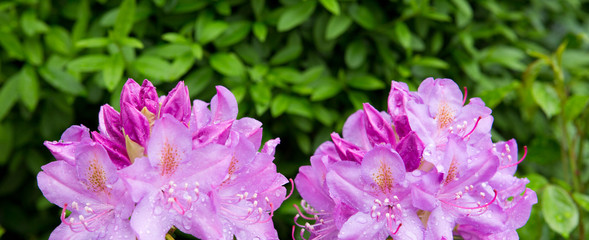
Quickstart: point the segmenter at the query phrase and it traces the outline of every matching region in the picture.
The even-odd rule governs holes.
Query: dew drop
[[[356,220],[360,223],[363,224],[367,222],[367,219],[363,217],[360,217]]]

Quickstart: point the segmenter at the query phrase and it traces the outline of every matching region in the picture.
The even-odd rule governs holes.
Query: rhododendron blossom
[[[158,96],[155,87],[146,79],[141,86],[130,78],[124,85],[121,95],[121,112],[106,104],[100,109],[98,131],[91,131],[83,126],[73,126],[66,130],[59,141],[44,142],[57,160],[42,167],[43,171],[38,174],[38,185],[47,199],[63,209],[61,216],[62,224],[53,231],[49,239],[164,239],[170,229],[177,229],[201,239],[278,239],[272,220],[275,211],[287,197],[287,191],[283,185],[289,182],[282,174],[275,172],[274,153],[280,139],[268,140],[260,152],[262,135],[261,122],[251,118],[237,119],[237,102],[232,93],[222,86],[217,86],[217,93],[209,103],[197,99],[191,104],[186,86],[181,82],[165,96]]]
[[[343,137],[336,133],[331,133],[332,141],[323,143],[311,158],[311,166],[302,166],[295,180],[303,200],[302,209],[295,205],[299,213],[295,218],[296,225],[301,228],[300,237],[313,239],[438,239],[450,240],[457,236],[467,239],[518,239],[516,229],[522,227],[528,220],[532,205],[538,202],[534,191],[525,187],[529,180],[514,177],[517,166],[525,158],[527,147],[519,160],[516,141],[492,143],[491,136],[492,117],[491,111],[481,99],[473,98],[465,105],[467,99],[453,80],[427,78],[415,92],[410,91],[406,84],[393,81],[388,100],[388,112],[380,112],[367,103],[358,111],[349,117],[343,126]]]

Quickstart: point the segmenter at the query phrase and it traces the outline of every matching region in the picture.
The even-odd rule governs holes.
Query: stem
[[[561,109],[559,118],[558,120],[562,131],[561,142],[561,155],[563,162],[563,166],[566,167],[567,152],[570,164],[573,186],[573,192],[582,192],[580,177],[579,166],[582,162],[575,154],[575,147],[578,140],[580,145],[579,149],[582,150],[583,139],[581,134],[576,134],[578,138],[570,139],[567,128],[565,113],[565,103],[568,97],[568,92],[565,85],[564,79],[564,75],[562,71],[561,60],[561,55],[567,43],[565,41],[559,48],[556,53],[552,58],[551,64],[550,64],[554,74],[555,80],[555,85],[559,96]],[[585,239],[585,233],[583,219],[583,210],[579,207],[579,239]],[[580,130],[579,125],[575,124],[577,132]],[[568,172],[565,168],[565,178]],[[578,153],[582,156],[582,152]]]

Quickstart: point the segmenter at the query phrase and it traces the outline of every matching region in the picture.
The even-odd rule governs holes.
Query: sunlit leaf
[[[120,53],[115,53],[109,57],[108,61],[104,65],[102,74],[104,83],[108,91],[112,92],[123,78],[123,74],[125,66],[125,63],[123,57]]]
[[[216,53],[210,56],[210,63],[213,69],[222,74],[228,76],[240,76],[244,74],[245,68],[243,64],[239,58],[233,53]]]
[[[85,93],[84,87],[75,77],[68,73],[60,69],[52,67],[39,67],[39,73],[43,78],[47,82],[52,86],[61,91],[67,93],[74,95],[79,95]]]
[[[130,32],[131,32],[134,21],[135,11],[136,5],[135,0],[123,0],[119,8],[114,27],[114,33],[117,38],[121,39],[127,37]]]
[[[340,15],[338,16],[331,16],[329,20],[326,28],[325,37],[328,40],[334,39],[336,38],[345,32],[350,27],[352,23],[352,19],[344,15]]]
[[[0,102],[3,104],[0,104],[0,121],[3,119],[17,101],[19,97],[18,93],[20,77],[21,78],[21,74],[15,74],[5,82],[0,89]]]
[[[308,0],[306,1],[302,1],[296,4],[289,6],[285,11],[280,17],[277,24],[277,28],[279,32],[287,31],[301,24],[309,18],[315,9],[316,5],[316,0]]]
[[[534,82],[532,92],[534,99],[543,111],[549,118],[557,114],[561,111],[560,107],[558,95],[556,91],[553,86],[545,83],[539,82]]]
[[[21,101],[30,111],[34,111],[36,108],[39,101],[40,95],[40,85],[37,74],[34,68],[30,65],[26,65],[21,69],[20,74],[19,88],[18,88]]]
[[[329,11],[335,15],[340,15],[340,6],[337,0],[319,0],[322,5]]]
[[[575,204],[567,192],[563,189],[557,186],[549,185],[544,190],[541,201],[544,218],[550,228],[563,236],[563,237],[568,238],[570,234],[578,225],[579,214]]]
[[[354,69],[359,67],[366,61],[367,53],[367,47],[364,41],[360,40],[356,40],[347,46],[345,53],[345,59],[346,65],[350,68]]]

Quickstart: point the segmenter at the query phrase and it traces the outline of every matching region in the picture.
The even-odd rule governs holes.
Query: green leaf
[[[368,30],[372,30],[376,27],[377,23],[377,21],[375,18],[373,13],[366,7],[362,5],[354,4],[349,7],[349,13],[352,19],[358,24],[364,28]]]
[[[286,111],[287,113],[304,117],[312,119],[313,118],[313,114],[310,102],[306,99],[298,97],[293,97],[290,99],[290,103]]]
[[[422,57],[417,56],[412,59],[412,63],[415,65],[423,66],[428,67],[440,69],[447,69],[449,66],[449,64],[438,58],[434,57],[428,57],[430,56]]]
[[[515,47],[496,45],[495,45],[483,50],[481,53],[482,58],[481,61],[483,63],[496,63],[513,70],[520,71],[524,71],[527,67],[523,64],[526,54],[520,49]]]
[[[266,39],[268,31],[267,27],[264,23],[260,22],[256,22],[255,24],[254,22],[253,29],[254,35],[261,41],[259,42],[264,42]]]
[[[228,28],[219,37],[214,40],[214,45],[219,48],[226,47],[233,45],[241,41],[249,34],[251,27],[251,22],[247,21],[238,21],[230,23]]]
[[[557,186],[549,185],[544,190],[541,203],[542,207],[542,212],[546,221],[551,229],[560,234],[565,238],[568,238],[570,233],[577,227],[579,216],[577,208],[575,204],[567,192],[563,189]]]
[[[152,0],[152,1],[155,5],[159,7],[163,7],[166,2],[166,0]]]
[[[63,92],[68,93],[73,95],[77,95],[84,94],[85,90],[83,86],[75,77],[68,73],[60,69],[52,67],[42,67],[38,69],[39,73],[43,78],[44,80],[55,88]]]
[[[215,9],[216,9],[218,13],[224,16],[229,16],[231,13],[231,5],[226,1],[217,1],[215,5]]]
[[[123,75],[125,64],[123,57],[120,53],[115,53],[109,57],[108,61],[104,65],[102,74],[104,83],[106,87],[109,92],[113,92],[116,88],[121,80],[123,79]]]
[[[203,50],[201,45],[197,43],[193,43],[191,46],[192,53],[195,58],[199,60],[201,60],[203,56]]]
[[[308,154],[311,152],[311,140],[308,134],[303,133],[299,131],[295,131],[295,138],[300,149],[303,153]]]
[[[161,57],[167,59],[173,59],[187,54],[192,52],[193,50],[191,46],[183,44],[163,44],[157,46],[151,47],[145,50],[144,55],[148,55]]]
[[[452,0],[452,1],[459,11],[461,13],[465,16],[466,19],[470,20],[472,17],[472,9],[470,5],[467,0]]]
[[[405,23],[400,21],[396,23],[394,28],[396,39],[399,43],[404,49],[409,49],[411,45],[411,33],[409,29]]]
[[[163,59],[155,56],[140,56],[132,65],[141,73],[147,77],[152,80],[171,80],[171,64]]]
[[[313,92],[311,95],[311,101],[320,101],[331,98],[335,96],[342,90],[342,86],[339,82],[329,78],[324,78],[326,79],[321,79],[319,85],[315,87]]]
[[[383,89],[385,88],[385,83],[379,79],[371,75],[365,74],[355,74],[351,75],[347,82],[348,85],[354,88],[367,91]]]
[[[286,46],[278,51],[276,54],[274,54],[270,60],[270,64],[275,65],[280,65],[291,61],[299,57],[303,50],[301,40],[297,33],[291,33]]]
[[[53,26],[45,36],[45,45],[52,49],[54,51],[61,54],[66,55],[70,55],[73,50],[73,44],[69,34],[67,30],[60,26]]]
[[[39,33],[43,33],[48,31],[49,29],[47,25],[43,22],[38,19],[37,18],[34,11],[30,10],[29,11],[25,11],[21,16],[21,27],[23,31],[27,36],[31,37]]]
[[[302,1],[287,7],[280,17],[277,24],[277,31],[282,32],[287,31],[301,24],[307,20],[311,16],[315,9],[316,5],[316,0],[308,0],[306,1]]]
[[[226,53],[220,52],[222,53],[216,53],[210,56],[210,64],[214,70],[226,76],[242,76],[245,71],[245,67],[239,58],[233,53]]]
[[[171,69],[171,80],[176,80],[178,79],[187,73],[193,65],[195,61],[194,55],[190,54],[186,54],[177,58],[172,62]]]
[[[119,8],[114,27],[114,34],[116,39],[122,39],[128,36],[132,29],[134,21],[135,11],[136,5],[135,0],[123,0]]]
[[[369,102],[369,99],[364,92],[354,91],[349,91],[348,93],[348,97],[354,107],[354,109],[362,109],[363,107],[363,103],[365,103]]]
[[[17,36],[10,32],[0,32],[0,43],[3,47],[10,57],[20,60],[24,59],[24,54],[22,46],[20,41]]]
[[[107,38],[100,37],[96,38],[93,38],[83,39],[75,43],[75,47],[80,48],[88,48],[105,47],[109,44],[111,43],[111,39]]]
[[[560,108],[558,95],[556,91],[553,86],[545,83],[539,82],[534,82],[532,92],[533,97],[536,102],[544,112],[548,118],[550,118],[555,115],[559,113],[561,109]]]
[[[355,69],[361,66],[366,61],[367,53],[367,48],[365,42],[361,40],[356,40],[347,46],[345,53],[345,61],[347,66],[352,69]]]
[[[87,54],[89,55],[84,55],[78,58],[74,59],[67,64],[67,69],[77,72],[88,72],[101,71],[104,67],[106,63],[110,60],[106,55],[100,54]]]
[[[25,65],[20,72],[19,91],[20,98],[22,103],[32,112],[36,109],[40,96],[40,86],[38,78],[34,68],[29,65]]]
[[[479,94],[479,96],[485,103],[489,108],[493,108],[499,104],[507,95],[516,89],[521,85],[520,82],[519,82],[514,81],[504,86],[489,90],[483,92]]]
[[[569,121],[572,120],[576,119],[583,111],[587,106],[589,102],[589,96],[585,95],[573,95],[565,102],[564,109],[565,120]]]
[[[352,23],[352,19],[347,16],[343,15],[338,15],[340,16],[331,16],[328,22],[326,29],[325,37],[327,40],[331,40],[336,38],[340,36],[342,34],[350,27]]]
[[[250,78],[251,79],[256,82],[260,82],[262,81],[264,76],[268,73],[269,69],[268,65],[258,64],[249,69],[248,70],[248,71]]]
[[[0,132],[3,132],[0,135],[0,166],[4,166],[10,158],[14,145],[15,140],[14,137],[14,128],[11,122],[2,123],[1,121],[5,114],[2,113],[5,106],[0,105]],[[3,100],[3,94],[4,90],[2,89],[0,92],[0,100]],[[16,94],[16,91],[13,92]]]
[[[314,105],[313,106],[313,111],[314,115],[319,122],[326,126],[330,126],[338,119],[338,115],[336,111],[332,109],[327,108],[320,104],[316,104]]]
[[[173,32],[169,32],[162,35],[162,39],[171,43],[176,43],[185,44],[189,43],[189,40],[181,34]]]
[[[222,21],[214,21],[212,14],[206,13],[207,12],[200,14],[196,22],[196,37],[198,42],[203,45],[215,39],[223,33],[229,26],[226,22]]]
[[[525,176],[529,181],[529,183],[525,186],[535,191],[536,192],[538,192],[543,188],[548,185],[548,180],[543,176],[539,174],[535,173],[532,173]]]
[[[270,109],[271,111],[272,117],[276,118],[284,113],[290,105],[291,99],[288,95],[282,94],[278,94],[272,101]]]
[[[259,20],[262,18],[262,15],[261,15],[264,9],[265,4],[265,0],[252,0],[251,2],[252,8],[254,12],[256,19]]]
[[[270,104],[271,98],[271,90],[266,84],[262,83],[258,83],[250,87],[250,94],[255,104],[256,111],[257,115],[262,115],[268,108]]]
[[[43,46],[38,36],[34,37],[26,37],[24,42],[23,44],[25,56],[27,57],[28,62],[32,64],[33,65],[38,66],[42,64],[43,62],[44,55]]]
[[[0,90],[0,103],[0,123],[2,120],[11,109],[18,99],[19,97],[19,82],[22,75],[17,73],[11,76],[2,86]]]
[[[589,211],[589,195],[584,194],[576,192],[573,193],[573,198],[578,205],[582,208],[587,211]]]
[[[212,80],[213,76],[213,70],[209,67],[202,67],[195,71],[191,71],[185,78],[185,83],[189,90],[190,98],[194,98],[207,87]]]
[[[184,13],[196,11],[201,9],[207,6],[209,3],[208,1],[204,1],[184,0],[177,0],[177,4],[175,5],[171,11],[171,12],[178,13]]]
[[[329,11],[335,15],[340,15],[340,7],[338,2],[336,1],[338,0],[319,0],[322,5]]]
[[[125,37],[121,39],[120,38],[120,42],[122,46],[129,46],[129,47],[142,49],[144,47],[142,42],[138,39],[130,37]]]

